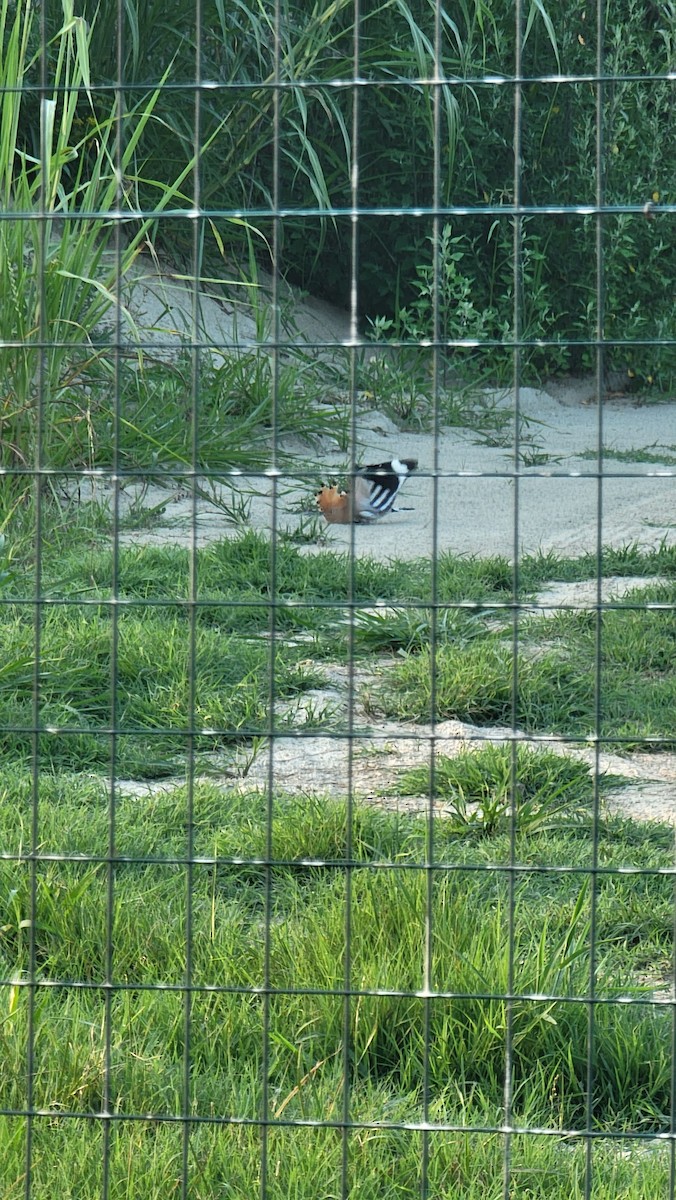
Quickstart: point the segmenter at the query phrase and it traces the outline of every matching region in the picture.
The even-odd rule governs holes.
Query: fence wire
[[[0,215],[0,236],[20,226],[37,294],[33,326],[1,330],[7,374],[26,352],[26,390],[8,390],[0,411],[6,547],[16,535],[15,556],[1,575],[6,691],[1,927],[3,1196],[676,1196],[676,969],[672,845],[668,827],[625,823],[607,814],[607,775],[633,777],[637,748],[642,760],[673,749],[673,601],[668,538],[656,549],[609,550],[604,510],[611,481],[663,485],[664,512],[673,496],[673,430],[648,469],[607,452],[608,349],[676,346],[676,337],[638,324],[606,335],[609,222],[620,218],[666,222],[676,207],[669,199],[674,159],[630,202],[606,195],[608,101],[622,84],[673,85],[676,73],[607,71],[610,18],[624,20],[602,0],[581,17],[591,49],[587,73],[541,71],[524,58],[535,25],[546,39],[550,24],[542,5],[513,4],[510,58],[485,71],[450,71],[448,29],[467,16],[434,0],[419,16],[429,74],[377,72],[371,53],[373,12],[361,0],[342,10],[352,74],[317,80],[314,67],[288,57],[292,23],[329,20],[331,9],[295,10],[278,0],[260,6],[272,71],[260,78],[205,77],[205,46],[225,29],[242,38],[241,7],[194,1],[192,78],[174,78],[175,59],[147,54],[144,79],[125,79],[130,47],[139,36],[139,14],[123,0],[102,7],[95,26],[114,47],[115,77],[67,82],[59,44],[80,55],[92,29],[65,3],[58,32],[48,5],[36,6],[28,36],[34,55],[20,85],[2,78],[6,130],[13,96],[29,97],[39,126],[2,165],[13,201]],[[340,450],[323,467],[355,489],[363,456],[364,375],[376,345],[397,379],[397,354],[423,353],[430,400],[425,433],[432,449],[414,476],[424,496],[417,556],[374,566],[372,530],[350,523],[342,541],[327,543],[312,507],[319,466],[310,445],[288,440],[289,353],[325,364]],[[562,345],[561,334],[528,329],[528,220],[591,222],[594,263],[593,328],[565,339],[594,369],[594,452],[585,465],[524,463],[524,384],[534,346],[543,352]],[[569,86],[593,91],[595,99],[593,195],[531,203],[524,168],[524,94]],[[425,204],[364,204],[364,99],[373,90],[414,91],[430,109],[431,191]],[[507,332],[448,329],[443,230],[468,218],[511,223],[511,315]],[[417,341],[404,326],[382,341],[366,337],[361,285],[380,222],[414,218],[430,230],[429,325]],[[448,107],[456,90],[508,96],[513,177],[505,195],[455,203],[446,186]],[[451,464],[443,400],[455,354],[509,352],[509,422],[502,426],[503,466],[467,467],[464,451]],[[290,221],[313,252],[328,226],[348,225],[349,313],[344,337],[303,336],[288,326],[285,280]],[[206,104],[221,103],[226,128],[230,93],[269,113],[269,203],[220,203],[202,168],[210,149]],[[269,308],[253,339],[207,335],[202,306],[218,282],[208,249],[227,226],[247,231],[253,259],[270,261]],[[289,186],[289,93],[308,126],[308,100],[347,95],[348,201],[310,203],[293,189],[308,165],[298,161]],[[157,206],[132,176],[129,117],[140,96],[180,94],[190,168]],[[523,526],[534,478],[594,489],[584,570],[563,557],[542,574],[546,553],[525,563]],[[460,591],[450,588],[445,482],[510,487],[509,537],[482,577],[482,546],[455,561],[468,571]],[[190,305],[178,355],[129,317],[130,245],[182,283]],[[237,361],[243,346],[270,364],[254,419],[241,416],[242,465],[219,444],[238,410],[229,389],[211,399],[213,362]],[[59,123],[77,94],[73,145],[95,119],[113,182],[104,206],[85,174],[95,148],[81,141],[53,189]],[[626,637],[641,637],[647,664],[640,684],[627,671],[611,699],[604,624],[616,614],[653,622]],[[52,293],[75,273],[53,247],[69,226],[113,229],[55,321]],[[184,431],[172,429],[156,392],[145,456],[133,461],[131,442],[144,418],[140,388],[159,362],[182,396]],[[106,302],[81,346],[100,375],[53,373],[87,287]],[[321,764],[343,748],[334,787],[298,782],[288,746],[311,745]],[[563,577],[594,582],[590,601],[536,599],[535,561],[542,581]],[[129,538],[130,519],[151,536],[178,495],[187,516],[187,538]],[[586,672],[569,724],[548,727],[543,710]],[[662,712],[631,724],[633,687],[662,686]],[[488,638],[478,671],[484,700],[459,700],[473,644]],[[607,575],[653,576],[653,591],[608,599]],[[380,460],[405,454],[412,424],[384,425]],[[525,752],[556,752],[569,775],[555,773],[551,757],[532,795]],[[236,529],[250,515],[250,496],[266,495],[264,542]],[[103,444],[87,401],[104,379],[111,413]],[[560,676],[528,625],[548,610]],[[306,495],[295,543],[286,523],[290,487]],[[382,757],[386,777],[365,797],[363,759]],[[69,459],[56,452],[90,421],[89,459],[80,449]],[[574,764],[588,763],[584,815],[572,795]],[[15,13],[29,5],[2,6],[4,67]],[[463,779],[449,763],[496,751]],[[205,533],[205,503],[220,498],[220,525]],[[398,702],[378,691],[387,672],[399,671]],[[93,117],[92,94],[113,104],[109,123]],[[327,663],[343,689],[321,700]],[[578,658],[566,675],[582,612],[586,622]],[[416,805],[401,771],[419,770]],[[413,160],[425,152],[413,139],[399,150]],[[14,413],[31,406],[31,437]],[[166,331],[169,305],[149,323]],[[491,24],[491,12],[476,5],[476,19]]]

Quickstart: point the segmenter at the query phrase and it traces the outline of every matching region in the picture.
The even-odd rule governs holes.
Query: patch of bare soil
[[[356,460],[383,461],[394,456],[416,458],[420,466],[401,492],[400,510],[371,525],[325,527],[325,543],[332,547],[381,559],[418,557],[446,552],[476,555],[502,555],[510,559],[539,551],[570,557],[597,550],[599,544],[618,547],[633,543],[646,549],[675,542],[673,447],[676,443],[676,402],[646,407],[610,406],[604,411],[602,441],[605,456],[601,474],[598,465],[599,423],[596,409],[563,403],[542,390],[523,388],[519,395],[519,412],[528,422],[533,444],[522,442],[522,458],[515,466],[511,436],[501,445],[489,444],[470,429],[442,429],[436,444],[431,433],[402,431],[385,415],[374,410],[358,414]],[[185,489],[146,488],[127,480],[119,493],[123,543],[190,546],[194,532],[198,547],[237,534],[242,525],[233,519],[233,487],[206,481],[195,503]],[[345,471],[346,456],[327,438],[320,447],[289,446],[298,457],[298,473],[234,481],[250,499],[249,526],[270,535],[284,531],[293,534],[314,508],[312,479],[322,472],[326,482]],[[104,477],[81,483],[100,504],[111,504],[112,487]],[[505,392],[493,395],[493,402],[512,414],[515,397]],[[155,509],[152,520],[134,520],[140,509]],[[304,551],[312,554],[323,547],[310,543]]]
[[[504,744],[513,738],[513,732],[503,727],[479,727],[451,719],[434,725],[385,721],[373,726],[363,695],[378,677],[367,672],[335,666],[328,668],[329,686],[306,694],[297,705],[297,721],[302,731],[303,711],[328,708],[346,724],[352,706],[352,729],[339,734],[278,737],[272,747],[266,746],[247,771],[245,786],[263,787],[272,786],[283,790],[343,795],[351,788],[353,794],[392,807],[425,812],[430,805],[427,796],[401,796],[396,786],[403,770],[430,763],[433,754],[452,756],[483,743]],[[623,777],[628,783],[613,790],[605,802],[608,811],[637,819],[676,822],[676,755],[669,753],[636,753],[624,756],[596,750],[595,745],[573,746],[556,738],[530,738],[524,734],[516,734],[525,745],[537,745],[582,759],[594,770]],[[537,596],[534,611],[550,615],[553,605],[584,609],[597,602],[597,581],[552,584]],[[604,604],[617,600],[632,589],[660,581],[654,578],[614,577],[602,581],[601,599]],[[440,802],[435,806],[442,814],[445,806]]]
[[[402,795],[397,784],[404,770],[430,763],[433,754],[455,755],[488,742],[498,745],[511,741],[515,734],[505,727],[479,727],[456,720],[439,721],[435,725],[401,721],[374,721],[368,699],[369,690],[378,680],[377,673],[337,664],[323,664],[327,683],[278,708],[279,714],[291,719],[289,730],[259,744],[253,758],[250,750],[243,750],[235,761],[221,772],[216,761],[210,779],[219,778],[246,790],[267,789],[297,793],[344,796],[348,793],[387,808],[420,813],[430,810],[428,796]],[[676,755],[669,752],[620,755],[597,750],[593,743],[574,746],[555,737],[532,737],[516,731],[521,743],[575,756],[603,774],[619,775],[627,782],[604,799],[606,811],[640,820],[654,820],[676,824]],[[537,596],[533,611],[551,614],[553,604],[583,609],[597,603],[597,581],[553,584]],[[603,580],[602,603],[618,600],[629,590],[657,580],[653,578],[617,577]],[[148,785],[128,781],[118,784],[121,791],[143,796],[157,789],[173,789],[184,781],[169,780]],[[312,731],[317,717],[328,717],[332,730]],[[443,801],[436,802],[435,811],[443,816],[445,809]]]
[[[374,726],[363,701],[363,693],[378,677],[357,671],[351,684],[347,668],[335,666],[328,669],[330,680],[328,688],[308,693],[298,706],[299,729],[276,737],[273,745],[265,744],[252,764],[248,763],[245,777],[240,769],[240,786],[251,788],[271,788],[290,792],[340,795],[351,794],[387,807],[421,812],[429,810],[428,796],[403,796],[398,790],[398,780],[405,769],[430,763],[432,755],[441,753],[450,757],[489,742],[496,745],[509,743],[515,734],[503,727],[478,727],[452,719],[434,724],[383,721]],[[573,746],[555,737],[535,738],[516,733],[523,744],[577,757],[599,772],[624,777],[627,785],[614,789],[605,802],[607,811],[641,820],[658,820],[676,824],[676,755],[668,753],[620,755],[597,751],[594,745]],[[350,699],[352,703],[352,730],[320,735],[302,733],[302,710],[305,703],[315,708],[327,705],[347,723]],[[438,802],[435,809],[443,815],[444,803]]]

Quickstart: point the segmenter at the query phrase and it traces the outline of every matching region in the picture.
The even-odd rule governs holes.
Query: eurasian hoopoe
[[[395,459],[377,464],[369,464],[356,470],[352,492],[339,491],[336,486],[324,487],[317,493],[316,500],[318,506],[328,523],[366,523],[379,518],[392,511],[395,499],[405,479],[417,466],[417,459]]]

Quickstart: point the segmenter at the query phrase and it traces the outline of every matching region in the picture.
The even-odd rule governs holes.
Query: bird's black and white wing
[[[382,463],[366,465],[358,470],[354,483],[354,519],[360,521],[370,521],[381,517],[393,510],[394,501],[406,478],[417,467],[417,459],[394,459]]]

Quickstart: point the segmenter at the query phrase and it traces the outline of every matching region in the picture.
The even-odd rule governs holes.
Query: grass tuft
[[[589,822],[593,797],[593,780],[591,771],[587,764],[570,756],[519,745],[514,746],[488,744],[480,748],[465,750],[453,757],[441,754],[435,757],[433,771],[426,765],[402,771],[396,790],[408,794],[432,794],[433,798],[443,800],[445,814],[458,829],[478,831],[486,835],[509,830],[513,813],[516,828],[525,833],[541,832],[558,825],[574,825],[584,821]],[[601,783],[607,788],[613,781],[602,778]]]

